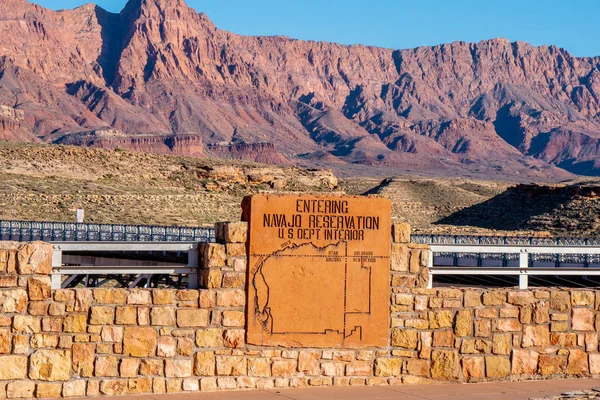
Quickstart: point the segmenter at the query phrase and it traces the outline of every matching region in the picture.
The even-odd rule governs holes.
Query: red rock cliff
[[[179,154],[204,154],[200,147],[186,152],[186,145],[216,148],[225,141],[227,149],[248,155],[265,143],[270,143],[268,161],[290,160],[373,165],[394,170],[453,170],[459,174],[477,173],[559,178],[569,176],[565,170],[594,175],[600,172],[600,58],[576,58],[556,47],[539,47],[498,39],[471,44],[460,42],[438,46],[396,51],[387,49],[300,41],[281,37],[245,37],[217,29],[207,17],[188,7],[182,0],[131,0],[120,14],[111,14],[92,4],[66,11],[54,12],[21,0],[2,0],[0,10],[0,103],[24,112],[18,135],[29,140],[36,137],[52,142],[76,142],[82,133],[115,128],[131,138],[117,140],[145,150],[163,152],[164,146]],[[160,137],[181,137],[177,145],[169,146]],[[92,140],[91,143],[116,143],[115,139]],[[134,138],[140,135],[156,136],[156,140]]]

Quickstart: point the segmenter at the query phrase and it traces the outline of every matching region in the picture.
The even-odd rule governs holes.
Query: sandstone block
[[[551,375],[560,374],[564,373],[567,365],[567,357],[563,356],[547,355],[541,354],[539,357],[538,373],[542,375]]]
[[[412,349],[417,349],[418,335],[416,330],[405,330],[398,328],[394,328],[392,331],[392,338],[391,342],[392,346],[405,348]]]
[[[196,346],[204,348],[216,348],[223,347],[223,330],[216,328],[211,328],[209,329],[198,330],[196,333]]]
[[[67,333],[81,333],[86,332],[87,328],[87,315],[80,315],[70,314],[65,317],[63,321],[63,331]]]
[[[194,375],[199,376],[214,376],[216,368],[216,360],[214,352],[206,351],[204,352],[199,352],[194,355],[194,362],[193,369]]]
[[[192,376],[192,360],[180,359],[167,359],[165,362],[165,373],[166,377],[171,378],[181,378],[188,377]]]
[[[45,350],[38,350],[30,356],[29,363],[29,378],[34,380],[53,381],[65,381],[70,379],[71,365],[71,351],[65,350]]]
[[[245,305],[246,298],[244,290],[238,289],[229,289],[225,290],[217,291],[217,306],[222,307],[241,307]]]
[[[185,337],[183,338],[179,338],[177,341],[177,354],[183,356],[190,356],[193,354],[194,348],[194,339],[192,338]]]
[[[245,342],[245,330],[241,329],[226,329],[223,334],[223,342],[226,347],[235,348],[240,348],[244,346]]]
[[[113,356],[97,356],[95,363],[95,376],[102,377],[119,377],[118,366],[119,363],[117,357]]]
[[[549,325],[528,325],[523,327],[522,347],[546,346],[550,343]]]
[[[539,356],[537,352],[528,350],[514,349],[512,355],[512,368],[511,373],[514,375],[531,375],[535,374],[537,369]]]
[[[346,365],[346,376],[371,376],[373,373],[373,364],[370,362],[352,362]]]
[[[164,375],[164,365],[163,360],[151,359],[142,359],[140,365],[140,375],[145,376],[160,376]]]
[[[11,343],[12,339],[11,334],[9,329],[0,329],[0,354],[9,354],[11,351],[12,347]]]
[[[158,357],[174,357],[176,354],[177,341],[175,338],[168,336],[162,336],[158,338],[157,353]]]
[[[245,287],[246,277],[244,273],[230,272],[224,272],[222,279],[222,288],[232,288],[241,289]]]
[[[586,352],[578,349],[570,349],[567,364],[566,373],[571,375],[586,374],[589,372],[588,355]]]
[[[27,357],[22,356],[8,355],[2,355],[0,358],[0,380],[6,380],[25,379],[27,376]]]
[[[98,380],[89,380],[87,383],[86,395],[89,397],[99,397],[100,395],[100,381]]]
[[[596,352],[598,349],[598,334],[596,333],[586,333],[585,336],[585,343],[586,351],[589,353]]]
[[[234,269],[235,272],[246,272],[247,270],[247,261],[245,257],[243,258],[228,258],[228,266]]]
[[[247,375],[247,361],[244,357],[240,356],[217,356],[216,359],[216,367],[217,375],[222,376],[240,376]]]
[[[271,363],[269,359],[265,358],[252,358],[248,360],[248,375],[254,377],[271,377]]]
[[[88,312],[93,299],[92,293],[91,289],[75,289],[74,292],[75,296],[75,300],[71,303],[68,304],[67,311],[72,311],[86,313]]]
[[[569,310],[571,301],[570,296],[568,292],[551,291],[550,308],[554,310],[560,311],[564,311]]]
[[[17,287],[18,285],[18,275],[14,274],[0,274],[0,288],[6,288]],[[1,272],[2,263],[0,263],[0,270]]]
[[[35,396],[38,398],[60,398],[62,391],[62,383],[38,383],[35,392]]]
[[[132,289],[128,294],[127,300],[127,304],[132,305],[147,305],[151,304],[151,292],[146,289]]]
[[[226,223],[216,224],[215,229],[216,227],[217,231],[221,230],[223,236],[216,240],[221,240],[225,243],[246,243],[247,240],[248,224],[247,222],[228,222]],[[221,228],[217,228],[217,225],[222,225]]]
[[[584,308],[572,308],[572,329],[576,331],[594,331],[594,312],[592,309]]]
[[[22,244],[17,254],[17,272],[21,275],[31,275],[35,274],[42,275],[49,275],[52,270],[52,261],[53,247],[49,243],[39,242]]]
[[[579,290],[571,292],[571,306],[587,306],[594,305],[595,295],[593,291],[582,291]]]
[[[217,378],[208,377],[206,378],[202,378],[200,381],[200,387],[202,392],[210,392],[218,390],[217,382]]]
[[[32,317],[24,315],[15,315],[13,319],[13,332],[24,333],[37,333],[41,332],[41,319],[36,317]]]
[[[478,307],[482,305],[482,295],[479,291],[475,291],[467,290],[464,294],[464,307]]]
[[[200,246],[200,251],[203,269],[208,269],[218,267],[222,267],[226,266],[226,255],[225,246],[221,244],[211,243],[205,243]]]
[[[457,350],[433,350],[431,358],[431,377],[438,380],[445,380],[449,381],[458,379],[459,375],[459,358]]]
[[[100,384],[100,392],[105,395],[114,396],[124,395],[128,393],[128,385],[126,379],[110,379],[106,380],[102,380]]]
[[[487,340],[471,339],[463,339],[461,345],[460,350],[462,354],[474,354],[481,353],[488,354],[492,352],[492,342]]]
[[[529,305],[535,302],[535,297],[533,292],[529,291],[512,291],[508,293],[508,297],[507,302],[512,305],[519,306]]]
[[[392,271],[403,272],[408,272],[409,268],[409,259],[410,253],[408,248],[405,244],[392,243],[390,265]]]
[[[205,309],[196,309],[192,310],[177,310],[177,327],[205,327],[208,325],[209,315],[209,311]]]
[[[127,383],[128,385],[128,393],[133,394],[152,393],[152,387],[153,383],[152,378],[146,377],[142,377],[140,378],[128,379]]]
[[[35,387],[35,383],[30,381],[16,381],[8,383],[6,390],[6,398],[21,398],[32,399],[34,396]]]
[[[291,377],[296,375],[297,365],[297,360],[277,360],[273,362],[271,368],[273,377]],[[342,373],[343,375],[343,368]]]
[[[244,243],[228,243],[224,246],[226,247],[226,252],[227,256],[226,265],[229,266],[228,262],[230,258],[242,257],[246,256],[246,244]]]
[[[84,377],[89,377],[93,376],[95,349],[95,344],[90,344],[76,343],[72,345],[72,353],[73,369],[75,372],[77,374]]]
[[[320,356],[320,352],[314,351],[304,350],[299,351],[298,366],[298,370],[306,375],[319,375],[320,371],[319,366]]]
[[[451,328],[453,325],[454,315],[453,311],[449,310],[442,310],[438,311],[429,311],[429,318],[430,328],[432,329],[447,328]]]
[[[141,364],[139,359],[133,358],[125,358],[120,361],[119,367],[120,377],[127,377],[134,378],[138,376],[138,372]]]
[[[101,306],[91,306],[90,321],[90,325],[110,325],[114,323],[115,315],[115,310],[113,307]]]
[[[401,223],[397,222],[392,224],[392,238],[394,243],[410,243],[411,229],[410,225],[406,223]]]
[[[215,291],[211,290],[201,290],[199,296],[199,307],[207,309],[215,307],[216,303],[216,295]]]
[[[30,301],[28,305],[28,314],[31,316],[42,316],[47,315],[49,305],[47,303],[40,301]]]
[[[241,327],[245,326],[245,316],[244,312],[240,311],[224,311],[222,315],[223,319],[222,320],[222,325],[226,327]]]
[[[497,291],[490,291],[492,290],[484,292],[482,300],[483,304],[487,306],[494,306],[501,305],[505,303],[507,298],[507,294],[505,292]]]
[[[469,356],[465,356],[462,360],[462,368],[464,381],[467,382],[484,378],[484,357]]]
[[[23,289],[0,289],[0,313],[22,313],[26,311],[28,303],[28,296],[27,292]]]
[[[115,326],[103,326],[101,332],[101,337],[102,341],[107,342],[112,342],[121,343],[123,339],[123,327]]]
[[[209,289],[221,288],[222,284],[222,270],[219,268],[208,270],[202,270],[201,279],[202,277],[202,287]]]
[[[596,353],[593,353],[589,354],[589,363],[590,373],[593,374],[600,374],[600,354]]]
[[[27,285],[29,300],[35,301],[37,300],[41,301],[45,300],[50,299],[52,295],[51,290],[51,284],[49,276],[37,276],[33,277],[29,277],[27,280]]]
[[[428,361],[424,360],[414,359],[407,359],[404,364],[404,368],[405,372],[413,376],[427,376],[429,369],[429,365]]]
[[[492,352],[495,354],[504,355],[509,355],[511,351],[512,347],[512,334],[495,334],[493,338],[493,348]]]
[[[495,326],[493,329],[494,331],[505,332],[516,332],[521,331],[521,325],[518,319],[499,319],[494,321]]]
[[[116,312],[115,323],[119,325],[135,325],[137,322],[137,309],[132,306],[122,306],[116,308]]]
[[[175,317],[176,315],[174,307],[170,306],[166,306],[164,307],[153,307],[151,310],[151,324],[155,326],[175,326],[176,321]]]
[[[42,333],[40,334],[36,334],[31,337],[30,343],[33,348],[56,348],[58,345],[58,335]]]
[[[26,335],[22,335],[14,334],[13,337],[13,348],[12,353],[15,354],[28,354],[30,349],[29,342],[29,337]]]
[[[171,305],[175,301],[175,297],[176,291],[169,289],[154,289],[152,292],[152,299],[154,305]]]
[[[536,324],[540,324],[547,323],[550,321],[549,309],[549,304],[546,302],[540,302],[542,303],[537,303],[534,305],[533,312],[533,319]]]
[[[76,381],[66,382],[62,385],[63,391],[63,397],[84,397],[86,394],[86,382],[83,380],[74,380]]]
[[[439,330],[433,332],[433,347],[454,347],[454,334],[452,330]]]
[[[430,332],[422,332],[420,333],[419,352],[419,358],[424,359],[428,359],[430,358],[432,342],[432,333]]]
[[[479,309],[475,310],[475,314],[477,319],[497,319],[499,316],[498,310],[495,308],[481,308],[483,309]]]
[[[391,377],[400,375],[402,367],[402,359],[398,358],[377,358],[375,361],[375,376],[380,377]]]
[[[96,303],[101,304],[125,304],[127,299],[127,289],[112,288],[108,289],[101,288],[97,288],[93,290],[93,296]]]
[[[154,355],[157,345],[157,333],[155,329],[150,327],[126,327],[124,333],[124,340],[123,338],[124,349],[123,354],[127,356],[140,357],[149,357]]]
[[[189,391],[194,392],[198,391],[200,387],[199,381],[200,380],[192,378],[188,378],[190,379],[184,379],[183,382],[183,390],[185,391]],[[246,386],[251,388],[253,386]]]
[[[480,337],[489,337],[491,334],[491,321],[489,320],[476,320],[475,323],[475,336]]]
[[[458,337],[473,336],[473,315],[471,311],[467,310],[460,310],[457,314],[454,328],[455,332]]]
[[[499,356],[485,356],[486,372],[486,376],[489,378],[505,378],[510,374],[511,368],[510,360],[507,358]]]

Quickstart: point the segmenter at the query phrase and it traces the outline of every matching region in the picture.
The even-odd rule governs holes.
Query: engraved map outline
[[[340,241],[336,243],[330,243],[324,246],[318,246],[311,242],[287,245],[281,249],[269,254],[251,254],[252,259],[255,260],[255,265],[251,267],[251,283],[254,290],[252,307],[254,316],[261,327],[264,333],[272,335],[277,334],[286,335],[290,334],[317,335],[337,334],[341,336],[343,341],[356,334],[360,335],[359,340],[363,339],[363,325],[349,326],[349,315],[371,315],[373,298],[373,270],[376,266],[376,260],[384,259],[389,261],[389,256],[376,255],[369,252],[357,252],[370,254],[349,254],[349,241]],[[332,326],[331,328],[316,332],[306,331],[276,331],[275,319],[270,306],[271,294],[271,289],[263,270],[267,262],[286,257],[295,258],[310,259],[336,259],[332,262],[319,263],[320,265],[329,266],[333,263],[344,262],[343,297],[343,326]],[[349,296],[353,294],[348,292],[349,288],[349,263],[358,263],[360,271],[366,270],[368,274],[368,305],[367,309],[358,311],[348,311]],[[343,254],[327,254],[328,249],[334,249],[343,247]],[[305,254],[294,254],[306,249],[310,250]],[[264,299],[260,300],[261,292],[266,290],[266,296],[263,292]],[[265,286],[260,288],[261,284]]]

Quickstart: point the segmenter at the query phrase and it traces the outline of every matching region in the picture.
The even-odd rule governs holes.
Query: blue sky
[[[500,37],[528,42],[535,45],[553,44],[566,49],[576,56],[600,56],[600,0],[341,0],[188,0],[189,5],[208,15],[219,28],[246,35],[283,35],[299,39],[329,41],[345,44],[362,44],[399,49],[459,41],[475,42],[485,39]],[[34,0],[39,4],[53,9],[72,8],[91,1],[79,0]],[[110,11],[119,12],[127,0],[97,0],[97,4]]]

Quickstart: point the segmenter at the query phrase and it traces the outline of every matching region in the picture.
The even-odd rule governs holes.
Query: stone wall
[[[246,226],[242,223],[217,225],[218,243],[201,246],[201,290],[77,289],[50,290],[51,246],[41,243],[26,244],[4,243],[0,247],[0,398],[45,398],[152,393],[166,393],[339,385],[379,385],[421,383],[441,381],[470,382],[512,379],[551,378],[600,374],[600,354],[598,350],[598,332],[600,328],[600,291],[589,290],[545,289],[534,290],[426,289],[428,249],[407,243],[410,229],[402,225],[394,225],[391,271],[390,346],[383,348],[346,349],[270,348],[245,345],[246,261]]]

